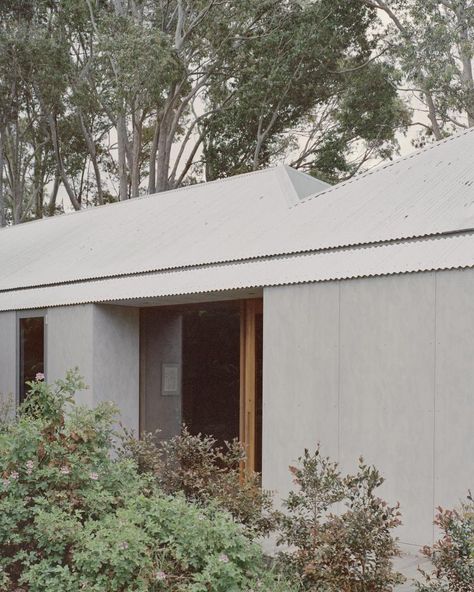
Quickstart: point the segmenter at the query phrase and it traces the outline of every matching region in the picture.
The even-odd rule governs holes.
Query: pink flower
[[[35,374],[35,379],[38,383],[40,381],[44,381],[45,377],[44,373],[43,372],[39,372]]]
[[[99,480],[99,475],[95,472],[91,472],[89,476],[90,476],[90,479],[95,481]]]
[[[14,471],[10,474],[10,479],[13,480],[17,480],[19,476],[18,472]]]
[[[60,470],[61,474],[65,475],[69,475],[70,473],[70,468],[67,466],[65,465],[60,468]]]
[[[162,581],[166,580],[166,573],[162,571],[158,571],[156,574],[156,580],[158,581]]]
[[[223,553],[219,557],[219,561],[223,563],[229,563],[229,559],[227,555]]]
[[[128,549],[128,546],[129,548],[128,542],[125,541],[119,544],[119,548],[124,550]]]
[[[26,463],[26,471],[28,475],[31,475],[32,471],[34,467],[34,463],[32,460],[28,460]]]

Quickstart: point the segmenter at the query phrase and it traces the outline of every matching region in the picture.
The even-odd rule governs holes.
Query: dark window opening
[[[27,382],[33,381],[38,373],[44,373],[44,317],[32,317],[30,318],[21,318],[19,324],[19,374],[19,395],[20,403],[24,401],[28,391]]]
[[[216,438],[219,444],[239,437],[240,371],[240,319],[239,310],[229,306],[211,306],[200,310],[186,311],[183,315],[183,384],[182,419],[193,434],[210,434]]]

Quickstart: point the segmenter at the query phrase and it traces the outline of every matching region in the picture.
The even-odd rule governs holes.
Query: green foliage
[[[47,0],[31,1],[11,0],[0,2],[0,139],[5,157],[1,167],[9,222],[18,223],[62,210],[56,202],[59,184],[74,208],[135,196],[147,189],[152,193],[199,180],[217,178],[259,168],[282,159],[331,181],[351,175],[369,158],[389,158],[398,148],[393,131],[407,125],[408,114],[396,91],[397,70],[376,57],[375,10],[369,3],[340,0],[173,0],[161,3],[154,0]]]
[[[383,481],[376,469],[367,465],[360,459],[358,472],[354,475],[342,476],[336,463],[320,455],[319,446],[313,455],[306,450],[297,467],[291,467],[298,490],[292,492],[284,503],[285,513],[281,518],[281,535],[278,543],[290,547],[279,556],[285,569],[292,569],[303,589],[313,592],[387,592],[402,580],[401,575],[393,571],[391,560],[400,553],[391,532],[401,522],[398,506],[392,507],[377,496],[375,491]]]
[[[245,458],[245,451],[238,441],[227,442],[224,447],[218,446],[215,437],[199,434],[193,436],[184,425],[181,433],[167,441],[159,441],[151,434],[143,434],[140,440],[136,440],[132,434],[126,432],[123,439],[122,454],[127,458],[133,458],[143,472],[153,474],[160,488],[168,494],[183,494],[189,501],[201,504],[215,504],[229,512],[237,521],[246,526],[249,536],[268,534],[275,526],[275,515],[272,509],[272,501],[270,493],[262,490],[260,484],[260,476],[246,474],[240,469]]]
[[[474,590],[474,502],[470,495],[467,502],[458,510],[446,510],[439,508],[435,523],[442,532],[442,536],[433,547],[423,547],[423,554],[430,559],[434,567],[432,574],[420,569],[424,582],[416,582],[416,588],[418,592],[466,592]]]
[[[291,588],[266,568],[260,548],[248,538],[247,533],[230,515],[215,505],[190,504],[183,496],[169,496],[160,490],[151,476],[139,472],[136,463],[129,459],[112,457],[109,453],[114,433],[115,410],[109,403],[90,409],[70,405],[72,392],[83,385],[76,373],[70,373],[65,381],[49,386],[41,380],[31,384],[31,392],[17,419],[0,427],[0,590],[8,592],[23,588],[33,592],[78,592],[84,590],[95,592],[130,592],[166,590],[170,592],[225,592],[255,589],[282,592]]]
[[[439,140],[457,130],[474,126],[474,80],[473,76],[474,36],[474,6],[470,0],[373,0],[385,13],[385,21],[389,23],[385,36],[386,50],[402,73],[405,80],[404,85],[410,92],[414,109],[420,112],[420,135],[416,143],[420,145],[433,139]]]
[[[238,62],[231,80],[215,81],[207,95],[215,108],[230,89],[235,99],[208,119],[204,139],[206,172],[209,178],[231,175],[262,167],[292,151],[297,155],[291,164],[331,181],[350,176],[369,157],[389,157],[398,148],[393,131],[407,125],[409,118],[408,112],[399,97],[393,82],[397,72],[382,62],[371,62],[369,58],[377,43],[368,33],[375,19],[375,11],[363,2],[320,0],[308,2],[281,2],[260,19],[257,33],[241,41],[234,59]]]

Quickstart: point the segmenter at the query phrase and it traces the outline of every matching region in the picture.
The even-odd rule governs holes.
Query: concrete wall
[[[295,461],[305,447],[313,448],[320,440],[323,452],[339,460],[344,469],[353,470],[359,454],[379,468],[386,478],[382,493],[390,502],[401,501],[404,521],[398,533],[402,542],[416,547],[433,541],[433,509],[438,505],[455,506],[473,484],[474,432],[474,270],[414,274],[265,289],[264,295],[263,474],[265,487],[285,496],[292,484],[286,467]]]
[[[47,378],[49,382],[64,377],[66,371],[77,366],[89,388],[77,394],[77,401],[84,404],[93,405],[101,401],[112,400],[120,407],[122,424],[138,432],[139,397],[139,309],[115,306],[90,304],[64,307],[52,308],[47,311]]]
[[[152,308],[143,310],[141,327],[142,375],[143,379],[142,388],[142,430],[148,432],[159,430],[158,438],[164,440],[171,438],[180,433],[182,421],[182,382],[181,378],[182,350],[182,312],[167,309],[163,310]],[[178,376],[176,394],[163,396],[162,388],[163,378],[162,373],[165,364],[176,365]]]
[[[108,305],[95,305],[93,312],[93,391],[94,401],[113,401],[119,406],[121,413],[121,423],[138,433],[139,420],[139,309]]]
[[[80,403],[92,405],[94,401],[92,386],[93,382],[93,320],[94,304],[49,308],[46,315],[46,355],[47,381],[52,382],[59,379],[63,379],[67,370],[77,367],[89,389],[76,394],[76,400]]]
[[[16,312],[0,312],[0,401],[4,398],[15,393],[16,387]]]
[[[139,409],[139,309],[115,306],[86,304],[73,306],[51,308],[46,311],[46,372],[48,383],[64,377],[67,370],[77,367],[89,388],[77,394],[76,399],[79,403],[91,405],[104,400],[114,400],[121,409],[121,420],[128,427],[138,431]],[[16,312],[0,313],[0,394],[16,393],[16,371],[17,325]]]

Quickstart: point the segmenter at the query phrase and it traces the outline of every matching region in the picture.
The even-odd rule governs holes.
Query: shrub
[[[181,434],[167,441],[160,442],[151,434],[144,434],[140,440],[136,440],[131,433],[126,432],[123,441],[122,455],[135,460],[143,472],[149,472],[154,475],[161,489],[170,494],[182,493],[189,501],[203,504],[214,503],[231,513],[234,518],[248,528],[248,534],[259,535],[268,534],[275,526],[275,515],[272,509],[272,500],[269,492],[262,491],[258,474],[244,474],[241,470],[241,464],[245,459],[244,449],[238,441],[227,442],[224,447],[218,445],[214,437],[200,434],[192,435],[184,425]]]
[[[284,569],[291,569],[304,590],[323,592],[386,592],[402,581],[401,575],[393,571],[391,560],[399,554],[396,542],[390,531],[401,523],[398,505],[392,508],[374,494],[383,481],[376,469],[367,465],[360,459],[358,473],[342,477],[337,464],[322,456],[318,447],[313,455],[306,450],[297,467],[290,467],[298,489],[290,494],[284,504],[286,512],[281,517],[281,532],[279,544],[289,547],[279,555]]]
[[[0,393],[0,430],[4,426],[12,421],[15,416],[15,409],[14,400],[12,395],[5,396]]]
[[[116,410],[109,403],[90,409],[72,406],[72,396],[75,388],[82,386],[76,374],[70,373],[65,381],[50,386],[38,381],[30,384],[31,392],[17,419],[0,428],[0,591],[27,590],[31,592],[136,592],[165,590],[171,592],[226,592],[255,589],[282,592],[290,587],[266,568],[260,548],[246,536],[246,531],[226,512],[211,503],[205,507],[189,503],[183,495],[171,496],[159,490],[155,481],[150,475],[140,473],[135,462],[131,459],[109,456]]]
[[[416,582],[416,589],[420,592],[474,592],[474,502],[470,495],[467,501],[459,510],[445,510],[439,507],[435,523],[441,530],[442,535],[439,541],[432,547],[424,547],[421,552],[431,560],[434,567],[431,573],[420,569],[424,582]]]

